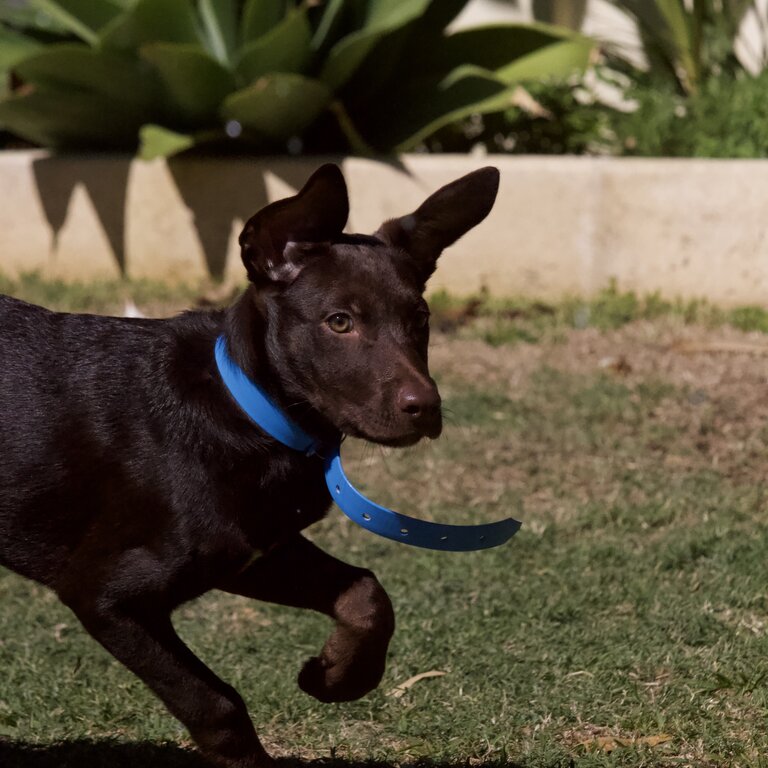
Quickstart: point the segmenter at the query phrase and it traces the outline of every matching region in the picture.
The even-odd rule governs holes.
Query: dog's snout
[[[401,412],[408,415],[423,434],[433,437],[439,435],[441,428],[441,399],[437,389],[431,382],[412,382],[401,387],[397,397],[397,405]]]
[[[435,386],[418,385],[410,384],[402,387],[398,394],[398,405],[401,411],[415,417],[419,417],[439,409],[440,405],[440,398]]]

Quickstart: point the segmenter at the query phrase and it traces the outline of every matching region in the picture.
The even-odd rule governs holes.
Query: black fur
[[[444,243],[459,236],[455,223],[446,236],[438,220],[460,201],[462,229],[469,229],[490,211],[499,177],[493,168],[476,172],[430,197],[424,233],[419,233],[419,213],[386,224],[376,237],[341,233],[347,214],[346,190],[338,168],[324,165],[297,196],[269,206],[250,219],[241,237],[244,263],[252,283],[236,304],[224,312],[186,313],[170,320],[142,320],[53,313],[6,296],[0,303],[0,563],[53,589],[95,638],[153,689],[213,761],[231,768],[269,764],[240,697],[201,663],[175,634],[168,616],[182,603],[215,588],[283,604],[311,608],[333,616],[337,627],[318,656],[308,661],[298,677],[301,688],[325,702],[357,698],[379,683],[394,622],[391,603],[371,572],[340,563],[304,539],[299,532],[324,516],[330,505],[320,457],[306,457],[270,439],[239,410],[218,377],[213,356],[214,339],[225,333],[233,359],[309,432],[328,441],[347,433],[388,444],[409,444],[440,432],[439,396],[427,369],[428,331],[421,292]],[[407,250],[409,241],[418,242],[418,259]]]

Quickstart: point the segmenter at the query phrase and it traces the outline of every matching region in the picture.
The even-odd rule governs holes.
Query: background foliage
[[[613,39],[597,40],[601,53],[585,77],[571,77],[567,82],[547,79],[525,86],[531,97],[490,116],[478,116],[446,127],[428,139],[429,149],[459,151],[478,144],[493,152],[562,154],[567,153],[660,156],[733,157],[768,157],[768,133],[764,116],[768,102],[768,79],[764,73],[768,48],[768,21],[753,0],[613,0],[613,4],[635,21],[642,47],[643,66],[631,61]],[[532,4],[538,19],[579,29],[589,8],[588,1],[538,0]],[[752,24],[752,36],[746,41],[744,23]]]
[[[145,159],[201,147],[206,151],[375,154],[418,150],[466,152],[478,148],[489,152],[724,157],[768,157],[767,123],[768,79],[762,74],[768,55],[768,20],[752,0],[611,0],[636,25],[642,50],[641,64],[613,39],[591,40],[580,31],[590,9],[589,0],[533,0],[534,24],[497,24],[455,31],[451,24],[469,0],[10,0],[0,8],[0,127],[6,128],[6,143],[24,142],[57,148],[138,150]]]
[[[216,145],[217,150],[237,139],[237,151],[353,151],[361,154],[408,150],[446,123],[471,115],[496,111],[508,107],[511,87],[522,80],[567,74],[586,65],[593,43],[577,33],[544,25],[501,24],[449,33],[445,28],[465,6],[467,0],[327,0],[323,2],[275,0],[32,0],[7,7],[0,16],[0,66],[11,84],[0,104],[0,126],[31,143],[61,148],[139,149],[145,157],[173,154],[196,145]]]

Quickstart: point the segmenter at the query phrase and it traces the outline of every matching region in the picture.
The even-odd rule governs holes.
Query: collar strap
[[[473,551],[501,545],[511,538],[521,527],[520,521],[509,518],[488,524],[474,525],[448,525],[430,522],[406,516],[377,504],[363,496],[349,481],[344,472],[340,455],[340,444],[324,445],[312,438],[284,414],[277,404],[254,382],[250,379],[229,356],[224,336],[218,336],[215,347],[215,358],[222,381],[236,402],[255,424],[272,437],[288,447],[311,456],[323,452],[326,484],[333,499],[345,515],[365,529],[383,537],[418,547],[446,551]]]
[[[519,521],[509,518],[488,524],[472,525],[449,525],[426,521],[407,516],[379,505],[362,495],[349,481],[344,472],[338,448],[325,458],[325,470],[326,482],[334,500],[346,516],[366,529],[386,538],[422,548],[447,551],[471,551],[489,548],[503,544],[515,534],[522,525]]]
[[[308,455],[316,453],[320,447],[320,443],[312,438],[294,422],[286,416],[265,391],[248,378],[246,374],[229,356],[224,335],[218,337],[215,346],[215,358],[222,380],[232,396],[240,407],[261,429],[284,445]]]

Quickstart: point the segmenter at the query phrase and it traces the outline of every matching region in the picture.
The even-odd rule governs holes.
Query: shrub
[[[514,84],[525,79],[565,74],[586,65],[593,43],[576,33],[543,25],[495,25],[449,33],[445,29],[468,0],[328,0],[324,2],[270,0],[30,0],[28,5],[0,12],[0,71],[12,74],[14,87],[0,101],[0,126],[29,142],[59,148],[140,149],[145,157],[170,154],[201,145],[258,150],[387,152],[408,150],[445,124],[472,114],[505,110]]]
[[[642,71],[623,59],[622,51],[609,39],[603,42],[602,62],[589,72],[588,85],[576,77],[570,83],[548,82],[526,84],[529,99],[520,99],[517,107],[485,116],[479,115],[444,128],[426,141],[430,150],[465,151],[478,143],[493,152],[559,154],[563,153],[698,157],[768,157],[768,73],[751,74],[738,57],[736,44],[745,14],[756,9],[754,0],[651,0],[641,3],[634,0],[612,0],[636,20],[649,69]],[[587,1],[549,0],[532,4],[539,19],[579,26],[588,7]],[[753,66],[764,65],[768,49],[768,26],[756,46],[752,40]],[[600,100],[607,91],[612,96],[610,105]]]
[[[610,115],[614,137],[612,152],[641,156],[658,156],[755,158],[768,157],[768,71],[754,77],[741,71],[734,75],[724,74],[706,79],[697,92],[686,97],[657,87],[647,81],[636,84],[628,93],[639,105],[634,113]]]

